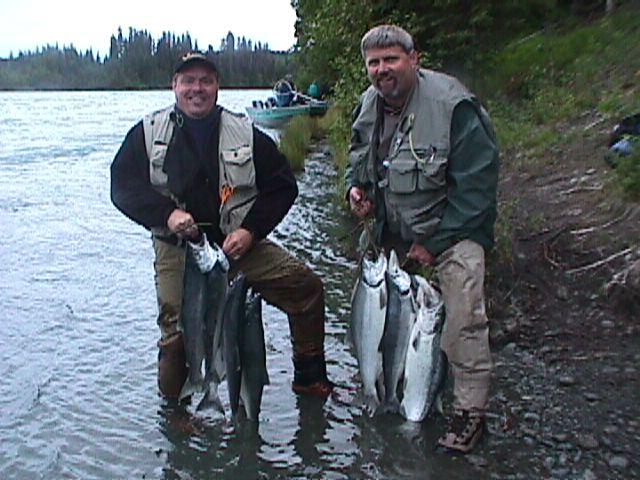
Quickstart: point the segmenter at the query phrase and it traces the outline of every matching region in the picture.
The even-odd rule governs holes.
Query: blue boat
[[[247,113],[254,123],[269,128],[280,128],[284,126],[293,118],[304,115],[313,116],[321,116],[325,114],[328,109],[328,102],[314,98],[296,91],[291,82],[284,79],[277,82],[273,90],[273,96],[264,101],[260,100],[254,100],[251,107],[246,107]]]

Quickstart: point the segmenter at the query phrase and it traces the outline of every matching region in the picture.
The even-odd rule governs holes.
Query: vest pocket
[[[389,190],[394,193],[404,194],[414,192],[417,186],[418,176],[417,162],[413,159],[396,158],[389,163],[387,174]]]
[[[240,187],[251,186],[255,184],[255,170],[252,161],[252,149],[248,146],[242,146],[236,149],[226,149],[221,151],[220,154],[224,171],[224,177],[225,183],[232,187]]]
[[[163,167],[167,151],[167,145],[162,143],[153,143],[150,154],[150,162],[151,170],[150,168],[151,184],[156,185],[166,183],[166,175],[163,170]]]
[[[418,189],[422,191],[431,190],[443,188],[446,184],[447,151],[444,149],[438,149],[433,155],[433,156],[422,162],[419,162],[418,167],[420,173],[418,176]]]

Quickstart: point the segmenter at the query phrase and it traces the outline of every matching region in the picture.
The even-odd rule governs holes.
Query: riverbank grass
[[[283,133],[280,140],[280,149],[288,159],[294,171],[298,172],[304,170],[305,161],[315,142],[327,137],[332,145],[336,145],[337,142],[333,141],[334,126],[340,119],[340,115],[335,108],[331,108],[326,115],[319,117],[300,116],[295,118],[288,124]],[[346,142],[341,142],[341,150],[347,146]],[[346,154],[341,152],[341,156]]]

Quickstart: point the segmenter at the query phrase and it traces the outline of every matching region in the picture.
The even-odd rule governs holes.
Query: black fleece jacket
[[[218,180],[218,156],[220,106],[209,117],[201,121],[188,120],[181,126],[176,125],[165,160],[164,169],[168,176],[168,188],[185,207],[197,223],[209,223],[214,226],[203,228],[209,238],[221,245],[225,238],[219,227],[219,214],[220,202]],[[138,122],[128,133],[111,165],[111,199],[115,206],[132,220],[148,229],[152,227],[166,227],[168,218],[177,206],[173,200],[157,192],[150,183],[149,162],[146,150],[142,122]],[[254,139],[253,156],[258,194],[255,202],[243,221],[242,226],[253,233],[255,240],[265,238],[285,216],[298,194],[297,184],[287,159],[279,150],[271,138],[254,127],[253,132]],[[210,131],[207,139],[202,133],[204,123]]]

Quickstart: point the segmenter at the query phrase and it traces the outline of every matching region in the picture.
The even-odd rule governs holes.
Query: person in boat
[[[277,106],[284,107],[291,106],[300,103],[301,99],[296,90],[296,87],[291,74],[287,74],[285,77],[277,81],[274,87],[274,91],[276,96]]]
[[[446,311],[441,344],[451,366],[454,380],[453,397],[454,414],[450,419],[448,431],[437,443],[444,449],[466,453],[475,446],[483,433],[492,365],[488,337],[488,327],[483,288],[485,273],[485,252],[493,246],[499,159],[498,147],[491,120],[477,98],[456,79],[442,73],[419,68],[419,58],[410,34],[398,26],[382,25],[369,30],[361,40],[361,51],[371,85],[363,94],[355,111],[350,150],[350,165],[346,176],[349,207],[359,217],[375,217],[377,242],[405,253],[407,259],[423,266],[436,266]]]
[[[201,233],[221,247],[231,262],[230,278],[242,271],[251,287],[269,303],[288,314],[293,352],[294,377],[292,387],[296,393],[326,397],[333,387],[327,378],[324,349],[325,295],[323,282],[311,269],[284,249],[266,238],[288,213],[298,193],[296,181],[288,161],[270,137],[254,127],[246,117],[229,111],[218,105],[219,73],[213,61],[201,52],[190,52],[180,58],[175,68],[172,82],[175,104],[148,115],[128,132],[111,165],[111,198],[114,205],[129,218],[150,231],[155,255],[155,281],[159,312],[157,320],[160,331],[158,363],[158,383],[161,394],[168,399],[176,399],[187,377],[187,369],[182,335],[179,327],[185,262],[185,240],[199,238]]]

